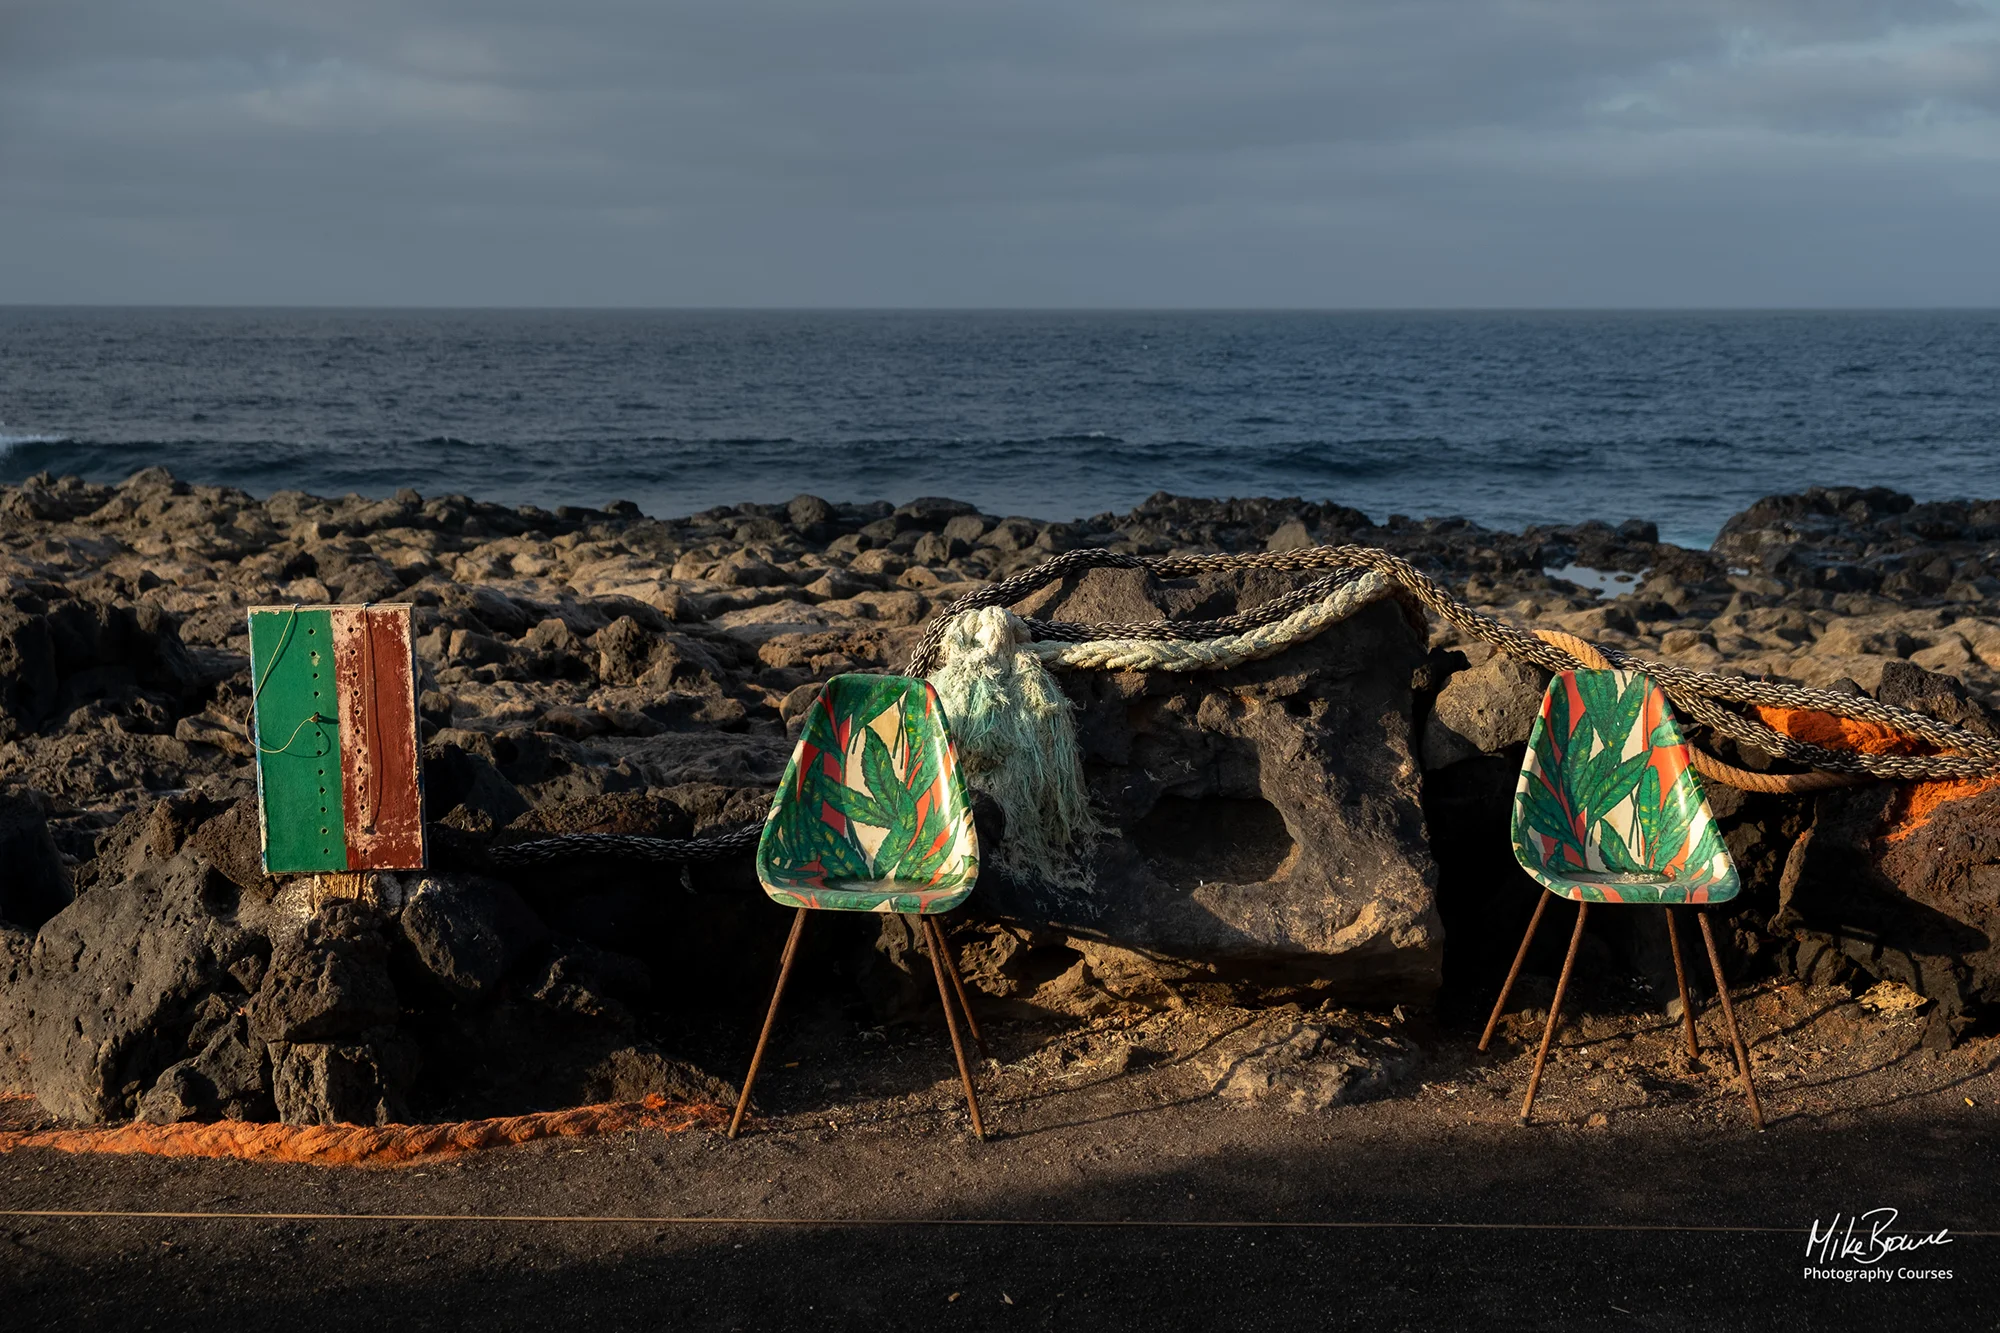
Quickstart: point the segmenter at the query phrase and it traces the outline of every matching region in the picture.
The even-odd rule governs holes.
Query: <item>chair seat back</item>
[[[756,861],[759,880],[771,898],[787,906],[922,913],[948,912],[969,894],[978,876],[978,851],[969,798],[938,697],[927,681],[912,678],[858,674],[833,677],[814,700],[761,836]]]
[[[1738,873],[1721,837],[1668,701],[1655,683],[1640,672],[1581,670],[1559,674],[1550,682],[1529,741],[1513,804],[1512,843],[1517,858],[1527,872],[1551,891],[1580,901],[1638,903],[1720,903],[1736,896]]]

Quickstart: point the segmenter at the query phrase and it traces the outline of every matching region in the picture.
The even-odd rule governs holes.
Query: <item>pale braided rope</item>
[[[1227,617],[1201,621],[1160,620],[1117,624],[1097,624],[1021,618],[1037,640],[1054,640],[1078,643],[1108,640],[1200,641],[1228,637],[1269,625],[1323,602],[1346,585],[1364,577],[1365,570],[1338,569],[1247,611]]]
[[[1238,634],[1201,641],[1128,637],[1110,637],[1080,642],[1044,641],[1027,643],[1022,646],[1050,665],[1079,669],[1187,671],[1224,669],[1278,654],[1350,616],[1362,606],[1392,595],[1396,586],[1379,573],[1370,572],[1341,583],[1328,596],[1267,625]]]
[[[1341,582],[1328,597],[1258,630],[1203,642],[1185,642],[1162,639],[1107,638],[1073,642],[1066,639],[1024,643],[1022,647],[1050,665],[1079,669],[1192,671],[1227,668],[1274,655],[1320,633],[1369,602],[1391,594],[1396,586],[1380,573],[1370,571],[1353,580]],[[1783,774],[1745,770],[1689,745],[1690,762],[1706,778],[1748,791],[1795,794],[1847,786],[1867,781],[1866,776],[1826,771]],[[1540,628],[1535,636],[1566,652],[1587,668],[1601,670],[1612,665],[1594,645],[1576,635]],[[1062,622],[1031,622],[1059,626],[1069,633],[1095,632],[1099,627]],[[1031,623],[1013,618],[1025,628]]]
[[[1931,717],[1870,698],[1746,677],[1719,676],[1633,657],[1615,648],[1597,648],[1598,658],[1613,668],[1640,672],[1654,679],[1682,713],[1717,733],[1800,764],[1831,772],[1901,781],[2000,776],[2000,741],[1956,728]],[[1385,576],[1440,619],[1514,657],[1552,671],[1576,669],[1586,663],[1553,642],[1465,605],[1408,561],[1373,547],[1342,545],[1277,552],[1144,557],[1091,549],[1069,552],[946,604],[910,656],[909,675],[924,675],[933,669],[946,624],[963,611],[990,606],[1007,606],[1057,579],[1094,567],[1140,568],[1167,579],[1209,572],[1260,568],[1285,571],[1370,570]],[[1830,750],[1789,736],[1723,705],[1742,704],[1821,712],[1876,724],[1957,753],[1917,756]],[[1089,626],[1063,636],[1070,638],[1178,638],[1196,626],[1160,621],[1138,626]]]

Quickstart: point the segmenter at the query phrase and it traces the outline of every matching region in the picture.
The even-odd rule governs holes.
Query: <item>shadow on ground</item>
[[[228,1163],[78,1160],[25,1152],[0,1161],[0,1197],[8,1208],[374,1215],[373,1220],[6,1217],[0,1263],[10,1325],[23,1328],[536,1327],[743,1329],[902,1327],[1304,1328],[1681,1329],[1980,1328],[2000,1320],[2000,1222],[1982,1169],[2000,1147],[2000,1116],[1969,1107],[1962,1116],[1889,1112],[1843,1128],[1796,1122],[1762,1134],[1700,1126],[1594,1134],[1556,1126],[1451,1125],[1383,1103],[1307,1119],[1209,1103],[1079,1128],[1058,1127],[984,1144],[903,1124],[762,1134],[732,1144],[708,1134],[527,1147],[412,1171],[334,1171]],[[1952,1242],[1889,1265],[1952,1269],[1952,1280],[1855,1283],[1804,1278],[1808,1226],[1885,1205],[1901,1210],[1898,1229],[1953,1232]],[[644,1220],[688,1217],[793,1219],[790,1225]]]

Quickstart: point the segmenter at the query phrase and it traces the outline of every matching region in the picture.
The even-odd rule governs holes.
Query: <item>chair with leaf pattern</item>
[[[978,878],[978,852],[968,796],[937,694],[923,679],[853,674],[830,679],[813,702],[761,835],[756,860],[757,877],[771,899],[796,910],[769,1007],[728,1133],[734,1139],[743,1120],[809,911],[826,910],[905,913],[929,952],[975,1135],[984,1140],[984,1128],[954,1010],[955,1001],[983,1054],[986,1046],[967,1003],[965,988],[935,916],[962,904]]]
[[[1512,843],[1518,862],[1544,888],[1478,1046],[1487,1049],[1551,895],[1576,900],[1578,912],[1519,1120],[1527,1124],[1558,1023],[1589,906],[1602,903],[1658,904],[1666,913],[1688,1053],[1699,1053],[1674,907],[1694,907],[1753,1121],[1760,1130],[1764,1123],[1706,908],[1736,896],[1739,880],[1667,700],[1655,683],[1641,673],[1607,670],[1564,671],[1551,681],[1534,725],[1513,802]]]

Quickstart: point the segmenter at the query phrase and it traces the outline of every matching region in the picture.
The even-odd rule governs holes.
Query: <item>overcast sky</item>
[[[1857,3],[1852,0],[982,0],[0,0],[0,302],[802,306],[1692,306],[2000,305],[2000,0]]]

